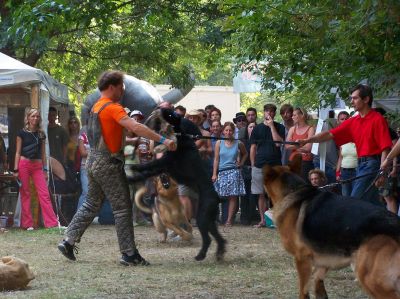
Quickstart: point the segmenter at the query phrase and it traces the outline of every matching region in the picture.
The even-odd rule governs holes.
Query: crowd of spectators
[[[217,191],[221,199],[219,223],[229,227],[237,223],[236,215],[240,211],[239,222],[244,225],[265,226],[264,212],[272,207],[263,187],[262,169],[264,165],[286,165],[298,154],[302,159],[302,176],[304,180],[317,187],[339,182],[332,191],[346,196],[365,197],[366,190],[373,181],[392,146],[398,143],[399,135],[390,128],[382,110],[372,108],[372,91],[366,85],[358,85],[352,93],[353,114],[343,110],[335,116],[334,111],[330,112],[320,131],[316,135],[316,120],[310,117],[306,109],[284,104],[279,109],[281,124],[275,120],[278,108],[275,104],[268,103],[263,106],[262,119],[258,119],[256,108],[249,107],[243,112],[237,112],[232,121],[221,123],[222,111],[213,105],[209,105],[202,109],[187,110],[181,104],[175,107],[174,112],[193,122],[205,138],[196,140],[196,145]],[[76,208],[82,205],[86,197],[88,183],[85,162],[90,149],[85,127],[81,128],[78,118],[71,115],[66,130],[56,123],[57,110],[51,107],[49,111],[48,135],[50,154],[68,169],[72,170],[80,184]],[[387,179],[378,181],[379,190],[374,186],[369,200],[386,205],[387,209],[398,214],[397,171],[397,154],[395,150],[389,166],[387,161],[384,166],[389,170]],[[125,154],[125,168],[128,178],[131,174],[130,165],[137,163],[145,163],[155,158],[152,151],[154,143],[146,138],[127,135],[126,139]],[[198,197],[197,191],[183,185],[179,185],[179,194],[187,219],[194,221]],[[22,226],[27,228],[32,226],[28,213],[29,206],[26,179],[16,172],[24,182],[21,191],[23,214]],[[27,139],[26,143],[45,138],[39,129],[27,122],[18,138]],[[54,215],[48,212],[48,196],[41,192],[40,197],[46,227],[55,226]],[[146,182],[147,189],[146,200],[150,202],[157,196],[151,179]],[[148,223],[150,219],[134,209],[134,223]],[[143,121],[143,115],[139,110],[129,112],[129,116],[139,122]],[[35,185],[41,190],[43,172],[35,180]],[[21,169],[19,163],[29,163],[18,157],[13,170]],[[371,176],[361,180],[348,180],[369,172]],[[312,143],[320,143],[318,152],[312,154]],[[324,172],[320,168],[320,157],[324,156]],[[131,198],[139,186],[131,186]],[[5,151],[0,147],[1,159],[5,160]],[[39,149],[34,158],[40,160],[42,155]],[[300,144],[281,144],[285,141],[300,142]],[[23,151],[19,150],[16,155],[28,155]]]

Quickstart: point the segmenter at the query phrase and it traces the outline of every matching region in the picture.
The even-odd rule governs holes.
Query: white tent
[[[35,91],[34,92],[35,87],[40,87],[40,90],[47,91],[50,99],[62,104],[69,105],[67,86],[61,84],[55,80],[45,72],[39,69],[34,68],[8,56],[0,52],[0,82],[1,104],[16,104],[11,98],[3,95],[8,93],[3,90],[7,89],[10,94],[13,89],[20,90],[24,90],[33,94],[31,104],[31,106],[36,106],[34,101],[40,100],[33,98]]]
[[[68,117],[69,108],[68,91],[66,86],[58,82],[45,72],[39,69],[32,67],[21,62],[0,52],[0,133],[4,134],[5,139],[7,144],[10,148],[10,154],[13,154],[15,150],[15,140],[16,134],[23,125],[24,110],[28,107],[39,108],[41,112],[42,122],[42,127],[46,132],[48,111],[50,105],[56,106],[61,113],[61,123],[65,123]]]

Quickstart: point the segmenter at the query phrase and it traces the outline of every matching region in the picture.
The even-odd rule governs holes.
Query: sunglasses
[[[239,118],[241,119],[238,119],[235,121],[240,122],[244,122],[247,120],[243,118]]]

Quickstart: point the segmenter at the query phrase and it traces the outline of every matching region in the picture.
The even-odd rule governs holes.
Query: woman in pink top
[[[308,112],[301,108],[295,108],[293,112],[292,118],[294,123],[294,126],[290,128],[287,137],[287,141],[295,141],[301,139],[307,139],[315,134],[315,127],[308,125]],[[293,157],[297,155],[302,155],[302,177],[308,182],[308,175],[309,171],[313,169],[313,156],[311,150],[312,144],[309,143],[301,147],[293,145],[285,145],[285,149],[292,150],[289,161],[293,160]]]

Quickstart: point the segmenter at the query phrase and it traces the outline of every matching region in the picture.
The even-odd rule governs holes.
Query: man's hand
[[[381,164],[380,168],[383,170],[387,170],[392,163],[393,160],[389,159],[386,158]]]
[[[177,149],[177,145],[174,141],[170,139],[166,139],[163,144],[166,146],[167,146],[168,150],[171,151],[175,151]]]
[[[274,119],[273,121],[272,117],[268,116],[265,118],[265,121],[266,125],[270,127],[274,126]]]
[[[303,147],[305,144],[309,143],[307,139],[301,139],[294,141],[299,143],[299,147]]]

